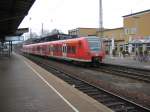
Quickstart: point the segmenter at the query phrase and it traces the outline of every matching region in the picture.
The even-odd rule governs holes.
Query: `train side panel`
[[[36,55],[52,57],[61,59],[77,61],[84,62],[98,61],[101,62],[105,55],[104,51],[100,45],[101,45],[101,41],[98,41],[98,38],[89,37],[87,38],[81,37],[83,38],[70,39],[66,40],[62,40],[50,42],[38,43],[37,44],[25,45],[23,47],[23,52],[29,53],[32,54],[36,54]]]

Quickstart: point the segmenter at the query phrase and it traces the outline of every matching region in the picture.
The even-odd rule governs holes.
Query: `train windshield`
[[[93,37],[87,37],[87,40],[89,44],[90,50],[96,52],[100,50],[101,48],[101,42],[99,37],[91,36]]]

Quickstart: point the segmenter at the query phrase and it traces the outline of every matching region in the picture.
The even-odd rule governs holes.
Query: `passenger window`
[[[76,52],[76,47],[74,46],[72,46],[72,53],[75,54]]]

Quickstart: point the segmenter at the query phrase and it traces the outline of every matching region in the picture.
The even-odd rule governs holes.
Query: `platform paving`
[[[79,91],[74,88],[63,81],[59,79],[29,60],[17,54],[13,53],[11,57],[1,57],[0,60],[0,112],[112,112],[112,111],[103,105]]]
[[[142,62],[138,60],[136,60],[132,57],[118,57],[106,56],[104,60],[103,61],[104,63],[108,63],[117,65],[121,65],[126,66],[138,68],[146,69],[150,70],[150,62],[149,61],[145,62]]]

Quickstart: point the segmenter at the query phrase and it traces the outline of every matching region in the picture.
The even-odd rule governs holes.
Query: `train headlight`
[[[97,54],[96,52],[95,56],[99,56],[98,52]]]
[[[87,55],[90,55],[90,52],[87,52]]]

